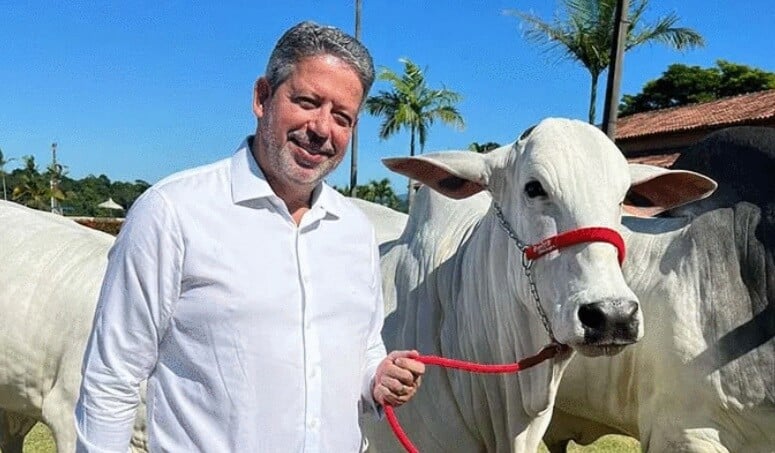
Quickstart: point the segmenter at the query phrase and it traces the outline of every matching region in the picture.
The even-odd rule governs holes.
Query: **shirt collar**
[[[249,136],[241,144],[231,159],[231,185],[232,199],[235,204],[250,200],[263,198],[276,197],[263,172],[256,161],[250,148],[254,136]],[[313,189],[311,210],[322,210],[337,217],[341,216],[343,208],[343,198],[332,188],[325,183],[321,183]]]

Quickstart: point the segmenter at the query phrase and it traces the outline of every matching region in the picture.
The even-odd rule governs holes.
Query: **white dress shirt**
[[[126,452],[131,434],[140,381],[148,379],[147,407],[149,447],[152,452],[356,452],[360,449],[359,408],[377,413],[370,386],[378,363],[386,356],[381,337],[383,314],[378,251],[373,228],[361,211],[325,183],[316,188],[311,208],[297,227],[282,200],[270,188],[245,141],[231,158],[170,176],[150,188],[135,202],[109,256],[109,263],[84,360],[81,392],[76,411],[79,452]]]

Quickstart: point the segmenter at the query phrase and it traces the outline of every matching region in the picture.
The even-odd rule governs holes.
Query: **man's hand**
[[[397,407],[409,401],[415,394],[421,383],[422,376],[425,371],[425,365],[421,362],[411,359],[419,355],[416,350],[410,351],[393,351],[381,362],[376,371],[372,393],[375,401],[382,406],[389,405]]]

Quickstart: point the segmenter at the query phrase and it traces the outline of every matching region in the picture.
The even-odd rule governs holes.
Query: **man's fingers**
[[[381,383],[389,392],[399,396],[403,394],[405,390],[406,384],[399,380],[388,375],[382,377]]]
[[[398,358],[393,361],[399,367],[410,372],[413,376],[413,380],[418,377],[424,374],[425,370],[425,364],[417,360],[412,359],[403,357],[404,358]]]
[[[421,378],[425,371],[425,365],[412,357],[418,357],[417,351],[391,351],[379,367],[377,375],[378,379],[375,383],[374,394],[376,400],[382,404],[397,406],[404,404],[415,395],[420,384]]]

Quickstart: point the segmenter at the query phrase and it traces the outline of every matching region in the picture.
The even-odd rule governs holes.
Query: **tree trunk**
[[[351,140],[351,151],[350,186],[350,197],[356,197],[357,177],[358,153],[358,130],[357,123],[353,129]],[[355,0],[355,38],[360,41],[361,39],[361,0]],[[369,93],[363,93],[364,99]]]
[[[596,108],[597,87],[598,83],[599,74],[594,74],[593,72],[592,77],[591,85],[590,100],[588,118],[588,122],[591,124],[595,124]]]
[[[413,180],[410,177],[408,180],[408,190],[407,199],[408,207],[410,210],[414,200]],[[415,156],[415,128],[413,125],[410,130],[410,156]]]

